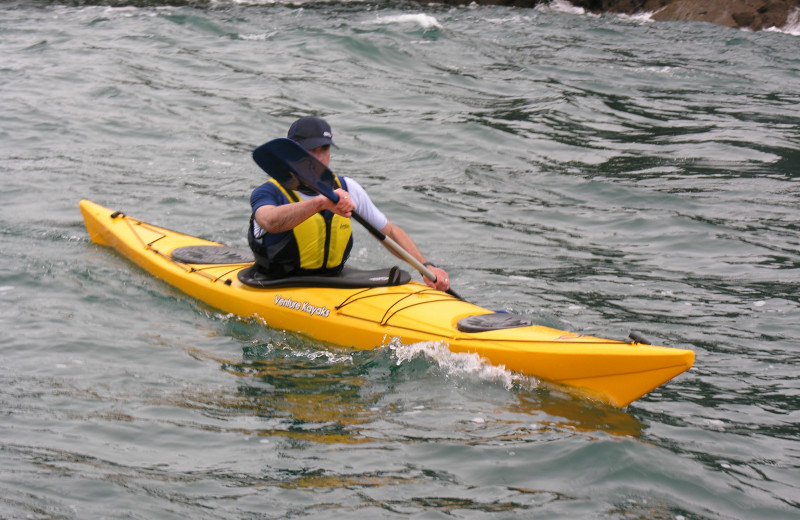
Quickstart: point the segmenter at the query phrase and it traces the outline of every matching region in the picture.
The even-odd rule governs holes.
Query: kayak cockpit
[[[257,288],[302,287],[337,288],[370,288],[402,285],[412,281],[409,273],[397,267],[374,270],[362,270],[345,267],[341,272],[333,276],[299,276],[279,278],[271,278],[258,271],[255,265],[238,271],[238,280],[245,285]]]
[[[374,270],[363,270],[346,267],[335,276],[300,276],[277,278],[271,278],[258,271],[255,264],[240,270],[237,276],[240,282],[250,287],[259,288],[306,287],[345,288],[368,288],[403,285],[412,279],[408,272],[396,267]],[[217,245],[179,247],[173,250],[170,256],[173,261],[186,264],[201,265],[220,265],[253,263],[253,253],[248,249]]]

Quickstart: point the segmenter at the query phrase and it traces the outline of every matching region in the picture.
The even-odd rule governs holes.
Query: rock
[[[679,20],[709,22],[735,28],[744,28],[756,31],[772,27],[782,27],[786,25],[791,8],[800,8],[800,1],[784,0],[712,0],[703,2],[692,0],[674,0],[653,15],[653,20]]]
[[[662,21],[671,20],[708,22],[731,27],[748,29],[756,31],[773,27],[785,27],[792,11],[800,9],[800,0],[573,0],[573,4],[595,13],[606,12],[632,14],[651,11],[653,20]]]
[[[735,28],[747,29],[756,31],[774,27],[782,28],[786,26],[792,14],[796,12],[800,13],[800,0],[571,0],[572,4],[593,13],[612,13],[629,14],[652,13],[652,19],[659,21],[691,21],[708,22]],[[501,5],[525,8],[531,8],[541,4],[547,4],[551,0],[474,0],[478,5]],[[440,0],[443,4],[460,5],[467,4],[468,0]]]

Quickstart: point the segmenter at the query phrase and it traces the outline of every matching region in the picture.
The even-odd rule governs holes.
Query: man
[[[423,278],[429,286],[444,291],[449,290],[449,278],[446,272],[427,261],[411,238],[399,227],[391,223],[373,203],[363,188],[351,178],[335,176],[337,185],[334,191],[340,198],[336,205],[327,198],[309,191],[289,192],[272,179],[254,190],[251,196],[252,217],[248,233],[248,239],[260,271],[274,277],[305,275],[332,275],[341,271],[353,245],[350,218],[354,210],[398,244],[432,272],[437,278],[436,282]],[[315,117],[304,117],[292,123],[287,137],[296,142],[328,167],[331,156],[331,146],[335,146],[330,125],[323,119]]]

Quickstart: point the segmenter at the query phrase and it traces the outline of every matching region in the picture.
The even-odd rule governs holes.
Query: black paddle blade
[[[338,196],[333,192],[336,187],[335,177],[331,170],[297,143],[287,138],[279,138],[268,142],[255,149],[253,155],[255,162],[267,173],[286,189],[296,191],[305,187],[325,196],[334,202],[338,201]]]

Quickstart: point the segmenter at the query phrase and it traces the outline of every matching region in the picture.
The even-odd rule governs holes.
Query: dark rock
[[[733,13],[731,15],[737,27],[750,27],[755,24],[756,17],[756,13],[749,11],[742,10]]]

